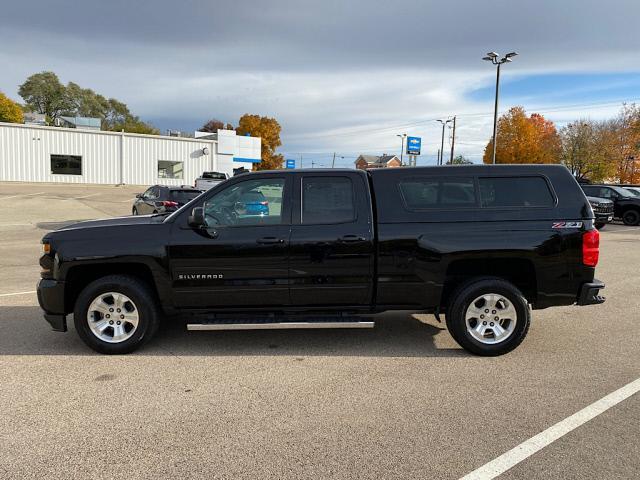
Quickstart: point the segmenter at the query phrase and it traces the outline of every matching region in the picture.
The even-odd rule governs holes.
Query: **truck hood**
[[[118,217],[107,219],[92,220],[80,222],[65,226],[56,230],[57,231],[65,231],[83,229],[104,227],[125,226],[139,225],[156,224],[161,224],[168,215],[142,215],[140,216],[132,216]]]

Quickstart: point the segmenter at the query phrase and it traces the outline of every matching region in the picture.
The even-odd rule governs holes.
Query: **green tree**
[[[454,157],[452,161],[447,161],[446,164],[449,165],[466,165],[473,164],[473,162],[467,159],[467,158],[462,155],[456,155],[458,156]]]
[[[24,118],[23,111],[19,104],[13,101],[4,94],[0,92],[0,122],[17,123],[24,123]]]
[[[581,119],[564,126],[560,132],[562,151],[562,162],[574,175],[579,180],[587,179],[593,182],[601,182],[615,173],[615,163],[610,161],[610,148],[612,136],[608,122],[597,122]]]
[[[215,118],[213,118],[206,122],[199,130],[204,132],[217,133],[218,128],[219,129],[234,130],[234,127],[229,123],[225,124],[221,121]]]
[[[41,72],[30,76],[19,88],[18,92],[25,101],[26,105],[32,110],[47,116],[49,120],[54,120],[74,107],[68,96],[66,88],[59,80],[56,74],[52,72]]]
[[[256,137],[261,137],[261,146],[262,144],[261,156],[262,162],[253,166],[257,170],[269,170],[282,168],[284,160],[283,155],[274,153],[281,144],[280,134],[281,132],[281,125],[273,118],[249,114],[245,114],[240,118],[236,132],[239,136],[249,134]]]

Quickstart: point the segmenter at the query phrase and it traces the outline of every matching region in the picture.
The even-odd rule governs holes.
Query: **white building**
[[[250,168],[252,163],[260,163],[261,138],[236,136],[235,131],[219,130],[215,138],[195,139],[174,137],[76,129],[7,123],[0,123],[0,181],[47,182],[148,185],[155,184],[179,185],[190,184],[205,171],[218,171],[233,175],[233,169],[243,166]]]

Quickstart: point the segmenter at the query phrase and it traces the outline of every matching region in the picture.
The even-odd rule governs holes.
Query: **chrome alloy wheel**
[[[107,292],[99,295],[91,302],[87,312],[87,322],[92,333],[101,340],[108,343],[120,343],[125,341],[133,335],[137,328],[139,321],[139,314],[136,306],[131,299],[122,293],[114,292]]]
[[[465,314],[465,320],[467,331],[474,339],[484,344],[495,344],[500,343],[507,339],[514,331],[517,320],[517,313],[513,304],[503,296],[498,294],[491,293],[480,296],[470,303]]]

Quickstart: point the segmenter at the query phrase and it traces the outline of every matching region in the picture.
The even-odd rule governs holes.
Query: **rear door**
[[[351,305],[358,306],[370,304],[372,300],[374,246],[371,201],[365,175],[346,172],[300,173],[296,175],[294,191],[294,210],[290,246],[290,295],[292,305],[318,306],[331,305]]]

